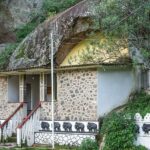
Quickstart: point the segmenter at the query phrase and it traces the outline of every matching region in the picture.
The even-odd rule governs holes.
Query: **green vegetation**
[[[16,148],[18,147],[10,149],[11,150],[50,150],[51,148],[51,146],[43,147],[45,146],[41,147],[28,147]],[[61,146],[55,145],[55,150],[80,150],[76,147],[64,146]],[[0,150],[5,150],[5,148],[0,148]],[[91,150],[92,150],[92,149],[91,148]]]
[[[125,150],[145,150],[147,149],[141,146],[137,147],[133,145],[133,143],[136,138],[136,127],[134,119],[135,113],[140,113],[144,116],[145,114],[149,112],[150,108],[150,95],[145,94],[147,93],[141,92],[143,93],[136,93],[121,112],[113,112],[104,118],[101,130],[100,132],[101,136],[105,137],[105,145],[104,150],[114,150],[118,149]]]
[[[9,58],[12,54],[14,50],[18,45],[18,43],[14,44],[10,44],[5,48],[5,52],[4,50],[0,55],[0,69],[4,69],[7,65],[9,62]]]
[[[50,13],[50,16],[52,12],[52,14],[61,12],[74,5],[78,2],[82,0],[44,0],[42,12],[43,16],[43,19],[47,18],[47,16],[48,18]]]
[[[21,42],[27,35],[33,31],[38,24],[39,23],[33,20],[32,21],[28,23],[22,27],[18,29],[15,30],[16,35],[17,39],[17,42]]]
[[[139,113],[143,116],[145,116],[150,110],[150,95],[149,95],[144,92],[140,92],[142,93],[135,93],[133,96],[132,100],[130,100],[125,110],[124,111],[132,117],[134,116],[134,114],[138,112]]]
[[[51,17],[58,13],[63,11],[68,8],[80,1],[81,0],[60,0],[62,1],[58,0],[44,0],[41,12],[37,14],[34,14],[33,12],[32,17],[33,19],[28,23],[20,28],[16,29],[15,32],[17,36],[17,41],[20,42],[30,33],[41,23],[49,17]]]
[[[87,140],[83,140],[83,142],[82,142],[80,147],[79,150],[98,150],[99,148],[98,143],[93,140],[89,139],[85,139]]]
[[[123,39],[127,39],[128,38],[130,42],[130,46],[134,46],[140,49],[144,49],[148,52],[149,52],[149,41],[148,43],[149,38],[150,28],[149,24],[150,18],[149,19],[150,13],[150,5],[149,1],[145,0],[123,0],[125,1],[119,0],[101,0],[97,6],[96,5],[96,9],[97,15],[96,13],[96,18],[98,18],[99,26],[98,28],[102,31],[106,33],[106,35],[110,36],[111,35],[115,35]],[[149,59],[150,54],[148,53],[144,53],[148,56]]]

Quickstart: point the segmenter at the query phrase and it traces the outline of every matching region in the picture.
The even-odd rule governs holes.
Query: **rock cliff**
[[[51,62],[49,61],[51,37],[50,36],[52,32],[53,34],[55,52],[59,50],[61,55],[63,55],[58,58],[60,59],[65,56],[65,51],[69,51],[70,49],[78,40],[73,40],[73,38],[78,36],[83,37],[87,36],[88,32],[94,28],[94,24],[91,18],[94,14],[93,9],[90,9],[91,4],[90,1],[84,0],[76,5],[61,13],[51,19],[51,18],[47,19],[44,23],[40,25],[30,34],[25,38],[15,51],[12,56],[11,56],[9,65],[7,69],[9,70],[22,69],[34,67],[39,67],[47,65]],[[73,44],[70,44],[70,46],[63,46],[63,52],[61,51],[62,47],[62,46],[67,40],[72,41]],[[58,62],[59,64],[59,59]]]
[[[0,36],[0,44],[2,43],[15,42],[16,38],[15,34],[13,32],[14,29],[19,28],[29,22],[32,18],[34,14],[39,13],[42,6],[43,0],[7,0],[0,0]]]

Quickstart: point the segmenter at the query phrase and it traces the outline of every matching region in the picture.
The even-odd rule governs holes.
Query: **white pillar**
[[[19,101],[22,102],[24,101],[24,75],[19,75]]]
[[[21,147],[21,129],[19,128],[17,128],[17,146]]]
[[[41,73],[40,76],[40,101],[45,101],[45,77],[44,73]]]

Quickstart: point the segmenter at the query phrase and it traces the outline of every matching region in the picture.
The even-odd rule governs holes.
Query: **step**
[[[15,143],[9,142],[11,143],[0,143],[0,149],[9,149],[14,148],[18,145]]]
[[[12,136],[13,137],[9,137],[7,140],[8,143],[16,143],[17,139],[16,137]]]

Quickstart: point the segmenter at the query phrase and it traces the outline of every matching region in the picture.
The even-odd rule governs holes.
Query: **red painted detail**
[[[20,128],[21,129],[25,123],[29,120],[31,116],[35,113],[37,109],[41,107],[41,102],[39,102],[36,107],[32,110],[28,116],[24,118],[22,122],[17,128]]]
[[[9,116],[0,126],[0,128],[3,128],[11,119],[23,106],[24,104],[24,102],[21,102],[17,109],[12,113],[13,114]]]

